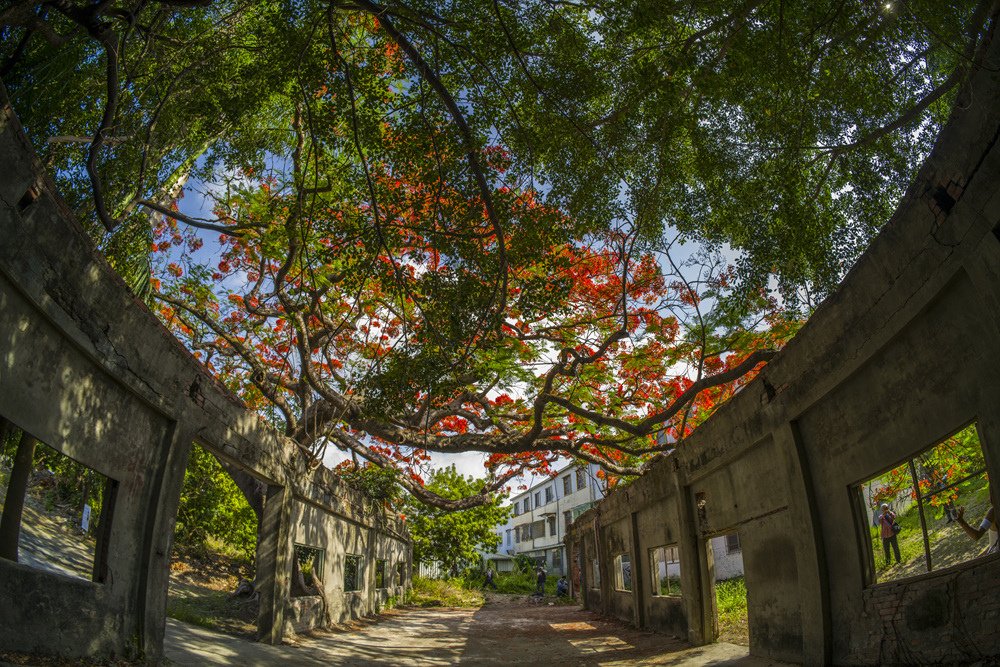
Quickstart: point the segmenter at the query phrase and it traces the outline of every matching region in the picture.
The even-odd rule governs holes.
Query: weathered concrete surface
[[[678,666],[735,665],[750,667],[778,666],[782,663],[749,656],[746,648],[723,643],[694,648],[666,635],[637,631],[575,607],[558,606],[552,607],[489,604],[479,609],[408,609],[395,611],[355,631],[317,634],[298,638],[294,646],[269,646],[251,643],[172,620],[168,621],[165,655],[173,665],[391,665],[423,667],[438,665],[674,665]]]
[[[742,543],[748,596],[751,651],[757,655],[812,664],[961,664],[1000,657],[1000,557],[993,555],[896,583],[873,585],[867,518],[850,490],[976,421],[991,480],[1000,480],[1000,98],[1000,40],[993,39],[982,65],[959,95],[953,114],[892,218],[837,291],[816,312],[791,343],[747,386],[680,447],[629,487],[621,488],[576,521],[566,543],[582,574],[575,586],[586,606],[643,626],[686,636],[695,644],[714,637],[713,557],[708,544],[711,537],[738,531]],[[655,597],[649,584],[649,549],[665,545],[680,547],[682,598]],[[635,586],[632,592],[614,590],[612,564],[621,553],[630,555]]]
[[[348,534],[363,556],[392,558],[409,564],[409,542],[402,525],[323,470],[309,474],[295,446],[252,413],[214,379],[133,295],[95,249],[44,173],[0,85],[0,389],[0,416],[57,450],[116,482],[114,512],[106,538],[100,541],[102,581],[84,581],[0,560],[0,647],[19,652],[71,656],[146,658],[155,662],[161,650],[168,582],[168,559],[184,471],[192,441],[269,485],[263,529],[256,560],[261,604],[259,627],[264,640],[278,642],[285,633],[293,543],[311,538],[296,526],[304,520],[313,523],[312,533],[327,536],[328,585],[333,585],[333,567],[345,546],[337,539]],[[374,567],[365,569],[364,596],[351,595],[351,604],[332,596],[339,618],[370,613],[383,598],[400,591],[374,591]]]

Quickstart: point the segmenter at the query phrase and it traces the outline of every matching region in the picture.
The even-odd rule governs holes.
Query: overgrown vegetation
[[[715,589],[718,620],[718,640],[741,645],[749,645],[747,593],[744,576],[715,582]]]
[[[671,448],[747,382],[848,269],[892,211],[994,33],[989,3],[974,0],[889,2],[822,0],[807,3],[641,2],[296,2],[14,1],[0,11],[0,57],[10,101],[65,198],[115,268],[216,377],[317,460],[331,444],[383,467],[396,467],[408,492],[456,509],[459,503],[427,493],[420,478],[425,451],[488,454],[492,492],[526,469],[546,470],[558,452],[601,464],[613,476],[639,475],[650,458]],[[196,188],[207,202],[180,206],[177,199]]]
[[[480,607],[485,601],[485,597],[480,590],[470,587],[466,579],[459,577],[444,579],[437,579],[415,576],[413,580],[413,585],[407,596],[406,603],[420,607]]]
[[[196,443],[192,448],[185,475],[177,517],[175,533],[175,545],[183,550],[208,551],[218,551],[241,559],[248,563],[253,562],[256,546],[257,518],[242,493],[215,457]]]

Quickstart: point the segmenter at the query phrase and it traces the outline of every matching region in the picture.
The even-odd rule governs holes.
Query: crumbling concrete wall
[[[1000,48],[994,43],[983,64],[961,92],[953,114],[891,220],[838,290],[760,376],[709,420],[673,455],[657,462],[645,476],[619,490],[575,522],[568,543],[572,557],[583,563],[596,550],[605,569],[599,591],[591,591],[585,575],[577,590],[587,606],[651,628],[686,634],[695,643],[713,640],[712,554],[705,544],[713,536],[737,531],[742,542],[748,592],[751,653],[813,664],[905,664],[973,661],[999,655],[1000,557],[993,555],[893,583],[872,584],[867,530],[870,518],[853,499],[852,488],[898,464],[976,420],[990,477],[1000,480],[1000,144]],[[628,549],[641,571],[649,573],[648,550],[667,541],[681,548],[682,599],[653,598],[650,585],[639,585],[631,595],[615,592],[609,566],[619,549]],[[635,527],[630,540],[621,536],[630,516]]]
[[[59,451],[119,483],[107,553],[107,575],[102,583],[71,579],[0,559],[0,647],[10,650],[67,656],[143,656],[155,661],[162,652],[170,548],[180,491],[191,443],[196,441],[213,453],[266,483],[268,490],[257,557],[261,639],[279,642],[286,629],[292,544],[303,531],[323,534],[331,557],[343,552],[339,539],[362,533],[366,550],[409,561],[410,545],[402,526],[322,472],[309,476],[293,445],[264,424],[211,377],[132,294],[97,253],[42,171],[0,87],[0,330],[0,415]],[[371,613],[380,597],[373,596],[336,617]]]
[[[292,597],[288,602],[291,613],[286,614],[286,628],[298,632],[322,625],[324,613],[334,624],[375,613],[384,608],[391,598],[399,600],[404,596],[412,562],[412,551],[407,537],[393,520],[384,523],[358,520],[373,513],[362,504],[353,518],[345,512],[333,520],[323,520],[329,509],[314,502],[296,502],[292,514],[294,529],[290,537],[291,543],[324,551],[322,569],[317,574],[323,586],[323,596],[309,596],[309,600]],[[344,565],[348,555],[359,556],[362,562],[361,575],[362,584],[357,591],[345,590]],[[376,585],[376,565],[380,560],[386,565],[383,586]],[[404,583],[398,584],[396,573],[399,565],[403,565]],[[358,501],[357,494],[350,493],[348,499]]]

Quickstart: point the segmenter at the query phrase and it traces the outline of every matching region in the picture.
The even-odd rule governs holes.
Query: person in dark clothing
[[[887,503],[884,503],[880,506],[882,511],[879,517],[880,534],[882,539],[886,566],[890,565],[890,546],[894,553],[897,565],[901,561],[900,553],[895,525],[896,521],[896,514],[891,511]]]
[[[568,582],[567,577],[563,576],[557,581],[556,593],[558,597],[563,597],[568,595]]]
[[[495,591],[499,589],[498,588],[494,581],[494,571],[489,566],[486,570],[485,577],[484,587],[492,587]]]
[[[545,587],[546,577],[546,572],[543,566],[539,566],[537,569],[537,584],[536,591],[535,595],[539,596],[543,596]]]

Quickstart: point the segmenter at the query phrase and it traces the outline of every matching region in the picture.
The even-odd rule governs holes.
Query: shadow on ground
[[[588,665],[735,665],[759,667],[782,664],[749,656],[746,648],[723,643],[694,648],[675,638],[649,632],[638,631],[576,607],[501,600],[502,596],[490,596],[490,602],[478,609],[403,609],[389,612],[373,622],[361,623],[352,630],[319,632],[297,638],[288,645],[268,647],[169,619],[165,655],[175,665],[267,665],[284,663],[302,665],[498,665],[505,664]]]

